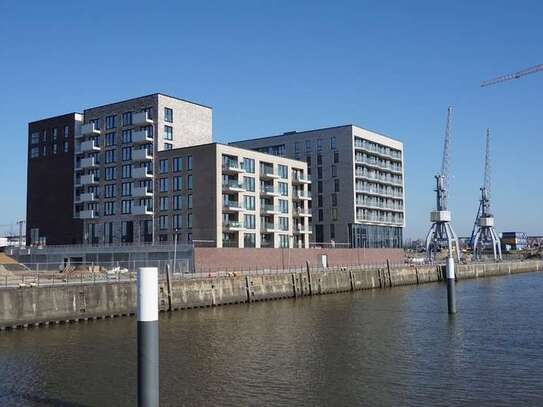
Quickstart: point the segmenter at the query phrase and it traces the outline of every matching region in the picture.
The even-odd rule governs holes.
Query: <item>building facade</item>
[[[310,193],[310,182],[307,175],[307,166],[305,162],[285,158],[220,144],[213,143],[158,152],[159,169],[155,185],[155,234],[161,242],[172,241],[177,234],[177,242],[195,242],[215,247],[291,247],[308,248],[311,230]],[[146,208],[150,213],[152,208]]]
[[[83,243],[101,244],[153,242],[155,217],[151,209],[157,205],[157,196],[153,194],[155,175],[159,170],[157,156],[162,151],[198,144],[211,143],[212,123],[212,111],[209,107],[161,94],[154,94],[84,110],[80,137],[76,141],[75,168],[75,205],[73,209],[73,216],[84,221]]]
[[[81,220],[73,218],[74,196],[74,157],[75,141],[79,136],[83,116],[77,112],[32,122],[28,124],[27,196],[26,233],[26,245],[49,244],[72,244],[81,243],[83,229]]]
[[[352,125],[341,126],[300,132],[288,132],[281,135],[235,142],[231,145],[307,162],[309,175],[312,181],[312,199],[313,231],[312,240],[317,243],[343,244],[355,247],[384,248],[402,248],[403,228],[405,223],[403,146],[401,142],[368,130]]]

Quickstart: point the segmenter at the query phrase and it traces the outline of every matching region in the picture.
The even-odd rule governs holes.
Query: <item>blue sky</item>
[[[470,234],[482,180],[485,128],[493,129],[493,206],[499,231],[514,230],[543,235],[542,149],[543,72],[489,88],[478,87],[482,80],[542,63],[543,3],[535,1],[416,1],[404,2],[334,1],[211,1],[205,2],[67,1],[19,2],[0,0],[0,119],[2,123],[0,225],[13,223],[25,215],[27,125],[29,121],[154,92],[164,92],[214,107],[214,140],[223,142],[290,131],[352,123],[390,135],[405,142],[407,226],[405,237],[421,237],[426,233],[430,209],[434,206],[433,177],[440,165],[446,110],[449,103],[455,107],[452,152],[451,206],[455,228],[460,235]]]

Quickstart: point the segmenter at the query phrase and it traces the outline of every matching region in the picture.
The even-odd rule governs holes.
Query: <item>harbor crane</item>
[[[426,249],[428,260],[435,260],[435,255],[445,248],[448,250],[448,257],[453,258],[453,244],[455,247],[456,258],[460,261],[460,252],[458,238],[451,225],[451,213],[448,209],[448,188],[450,157],[450,148],[452,133],[452,106],[448,107],[441,172],[435,176],[436,182],[436,210],[432,211],[430,218],[432,224],[427,235],[426,242]]]
[[[493,85],[511,80],[518,79],[524,76],[542,71],[543,71],[543,63],[514,73],[501,76],[490,80],[484,81],[481,83],[481,87],[485,87]]]
[[[491,190],[491,171],[490,144],[491,138],[489,129],[487,129],[486,136],[485,164],[484,171],[484,182],[481,188],[481,196],[479,206],[470,240],[473,251],[473,255],[475,259],[479,260],[482,254],[487,248],[492,247],[493,254],[495,261],[502,260],[501,243],[495,228],[495,224],[494,217],[491,212],[490,206]]]

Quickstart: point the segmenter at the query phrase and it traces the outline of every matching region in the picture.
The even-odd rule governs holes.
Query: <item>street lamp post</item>
[[[179,229],[177,227],[174,232],[174,246],[173,265],[173,273],[177,272],[176,271],[176,261],[177,249],[178,233]]]

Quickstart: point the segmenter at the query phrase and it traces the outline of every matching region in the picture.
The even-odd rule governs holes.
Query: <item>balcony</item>
[[[301,217],[299,218],[306,217],[311,217],[312,215],[311,211],[307,209],[299,208],[294,211],[294,217]]]
[[[260,178],[265,179],[278,179],[280,178],[279,174],[275,173],[272,167],[261,167],[260,172]]]
[[[260,247],[265,248],[273,248],[274,246],[274,241],[273,239],[269,239],[261,238],[261,240]]]
[[[151,179],[153,178],[153,174],[149,173],[148,169],[145,167],[140,167],[138,168],[134,168],[132,171],[132,177],[136,179]]]
[[[266,222],[261,224],[261,232],[264,233],[273,233],[278,231],[278,228],[276,228],[275,224],[270,222]]]
[[[93,219],[97,217],[97,212],[94,210],[83,210],[79,212],[79,219],[87,220],[88,219]]]
[[[231,181],[229,182],[223,183],[223,191],[228,192],[241,192],[245,191],[244,185],[240,183],[235,181]]]
[[[76,199],[76,203],[81,203],[92,202],[98,200],[98,196],[94,193],[82,193]]]
[[[310,195],[308,193],[301,191],[295,191],[293,195],[293,199],[296,200],[310,200],[312,199]]]
[[[102,134],[100,130],[96,128],[94,123],[86,123],[81,126],[81,135],[84,136],[91,136],[98,135]]]
[[[132,208],[132,214],[135,215],[152,215],[153,213],[153,211],[146,205],[134,205]]]
[[[294,225],[294,228],[293,233],[296,234],[303,234],[308,233],[308,234],[312,233],[311,229],[304,226],[305,225],[299,224],[298,225]]]
[[[260,191],[262,195],[272,197],[276,197],[281,196],[280,192],[277,190],[272,186],[264,186]]]
[[[148,190],[147,187],[134,187],[132,190],[132,196],[136,198],[143,198],[152,197],[153,195],[153,193]]]
[[[144,130],[139,130],[141,131],[134,131],[132,134],[132,142],[135,144],[144,144],[153,142],[153,137],[149,135],[149,132]]]
[[[274,205],[261,205],[261,212],[262,214],[271,215],[276,215],[281,214],[281,211],[279,207],[275,207]]]
[[[293,178],[293,183],[295,184],[302,185],[307,184],[311,184],[311,182],[307,176],[303,175],[295,175]]]
[[[143,149],[133,150],[132,153],[132,160],[135,161],[149,161],[153,159],[152,155],[148,153],[147,149]]]
[[[237,174],[241,173],[245,173],[245,171],[243,167],[240,163],[237,162],[232,160],[232,161],[223,162],[222,168],[223,172],[224,173]]]
[[[99,164],[96,159],[95,157],[89,157],[85,158],[82,158],[80,162],[79,169],[82,169],[95,168],[99,166]]]
[[[98,181],[94,175],[95,174],[89,174],[87,175],[82,175],[80,178],[80,180],[79,185],[83,186],[96,184],[99,182]]]
[[[81,153],[90,152],[96,152],[100,151],[100,147],[97,144],[95,140],[89,140],[81,143],[80,151]]]
[[[223,211],[226,212],[240,212],[244,211],[243,207],[238,203],[240,202],[233,201],[223,202]]]
[[[224,230],[229,231],[240,231],[244,229],[243,225],[241,222],[235,221],[231,221],[223,223],[223,226]]]
[[[142,112],[134,113],[132,116],[132,124],[135,125],[140,126],[144,126],[153,124],[153,120],[148,117],[148,113],[144,111]]]

